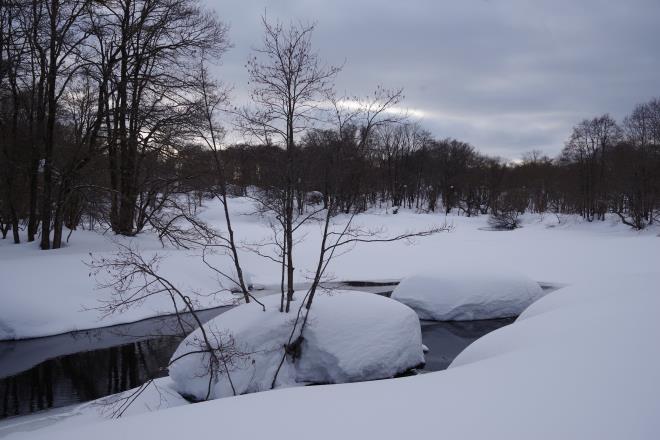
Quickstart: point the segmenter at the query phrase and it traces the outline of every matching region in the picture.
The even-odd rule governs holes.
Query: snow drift
[[[660,326],[658,318],[660,274],[640,274],[632,276],[610,275],[600,280],[580,283],[552,292],[532,305],[513,323],[481,338],[467,348],[447,370],[398,379],[333,386],[292,388],[190,405],[109,421],[102,424],[78,422],[74,418],[32,431],[16,426],[9,439],[81,439],[110,440],[143,437],[163,439],[202,438],[221,427],[223,437],[238,439],[269,438],[305,439],[330,440],[341,438],[376,438],[380,440],[429,437],[430,432],[446,438],[547,439],[660,439],[660,346],[657,342]],[[296,416],[295,429],[291,429],[292,413]]]
[[[276,386],[282,387],[308,383],[339,383],[370,380],[390,377],[414,367],[424,362],[419,320],[414,311],[402,304],[379,295],[350,291],[338,291],[331,294],[318,294],[312,307],[301,347],[300,357],[293,362],[288,356],[278,375]],[[261,298],[267,309],[265,313],[257,303],[242,304],[203,325],[211,339],[231,348],[236,355],[226,363],[229,375],[222,372],[224,364],[211,382],[210,399],[233,395],[232,385],[238,395],[270,389],[286,343],[289,339],[300,302],[294,302],[292,313],[279,313],[279,294]],[[173,355],[170,376],[178,393],[200,400],[206,398],[209,388],[209,353],[198,353],[202,334],[199,328],[184,340]]]
[[[392,298],[409,306],[416,311],[421,319],[444,321],[455,320],[474,320],[499,318],[517,316],[527,307],[542,296],[543,292],[539,284],[524,276],[497,272],[485,272],[481,270],[477,272],[443,270],[439,271],[422,273],[405,278],[394,290]]]

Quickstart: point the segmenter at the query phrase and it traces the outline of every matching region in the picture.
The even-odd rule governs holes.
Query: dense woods
[[[579,122],[568,136],[561,156],[552,158],[533,151],[516,164],[480,153],[472,145],[453,139],[437,139],[417,124],[400,117],[386,117],[388,106],[401,98],[400,91],[377,90],[374,101],[364,103],[362,117],[341,116],[328,83],[340,69],[322,66],[317,59],[302,59],[301,68],[312,76],[298,79],[296,71],[279,72],[300,83],[300,89],[288,98],[291,112],[280,112],[279,90],[271,72],[254,60],[249,61],[247,75],[256,87],[251,97],[256,107],[235,110],[219,121],[215,108],[227,104],[221,86],[213,84],[213,96],[209,96],[209,79],[204,63],[216,61],[229,46],[227,27],[193,0],[0,0],[0,228],[3,238],[39,240],[42,249],[61,248],[66,231],[90,227],[130,236],[164,221],[162,215],[182,197],[190,199],[248,193],[253,187],[277,191],[290,220],[295,209],[302,214],[307,204],[322,204],[346,213],[362,212],[372,206],[391,206],[470,216],[488,214],[507,227],[523,212],[577,213],[589,221],[603,220],[608,213],[615,213],[621,221],[639,230],[659,219],[660,207],[660,99],[640,104],[622,122],[605,115]],[[222,124],[237,126],[247,143],[222,145]],[[339,122],[319,116],[323,100],[334,103]],[[282,37],[285,30],[267,26],[266,40]],[[292,223],[282,225],[291,243]],[[300,34],[284,35],[295,40]]]

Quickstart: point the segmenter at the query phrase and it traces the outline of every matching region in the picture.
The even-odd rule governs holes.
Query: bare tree
[[[19,222],[17,181],[20,177],[18,170],[20,162],[17,149],[18,133],[18,120],[20,108],[19,100],[20,93],[18,85],[19,79],[19,70],[24,52],[20,27],[17,18],[21,9],[19,4],[12,1],[0,0],[0,131],[8,134],[8,138],[1,141],[2,147],[0,153],[0,181],[2,185],[2,194],[0,202],[0,226],[3,239],[7,236],[8,230],[12,230],[14,243],[20,243]]]
[[[330,194],[324,210],[313,211],[309,218],[319,223],[321,228],[321,242],[319,247],[317,264],[311,277],[311,283],[299,305],[290,333],[277,369],[270,386],[275,387],[279,371],[288,356],[294,363],[302,354],[302,344],[304,340],[304,333],[316,293],[322,286],[327,269],[333,260],[349,251],[357,244],[382,243],[401,241],[410,241],[452,229],[445,224],[415,231],[408,231],[395,235],[390,235],[382,228],[367,228],[354,224],[355,212],[335,224],[334,219],[341,213],[339,209],[341,196],[336,190],[340,187],[339,181],[343,178],[340,166],[329,167],[327,179],[331,181],[327,188],[332,188],[336,191]],[[361,148],[370,143],[374,128],[401,121],[388,118],[388,110],[398,102],[401,91],[393,92],[382,92],[379,96],[388,98],[385,103],[370,102],[366,105],[351,108],[348,115],[336,100],[332,100],[335,111],[337,136],[342,139],[346,132],[348,121],[365,121],[358,144]],[[330,162],[335,164],[347,153],[343,150],[348,144],[340,141],[331,152]]]
[[[592,221],[596,215],[598,219],[604,219],[606,200],[605,196],[606,190],[606,157],[611,148],[621,139],[621,130],[616,123],[609,115],[605,114],[599,117],[583,121],[575,127],[562,153],[565,160],[576,162],[580,166],[581,182],[581,191],[583,195],[583,205],[582,214],[587,220]]]
[[[196,86],[193,73],[198,61],[198,54],[202,52],[218,58],[228,48],[227,29],[212,12],[202,9],[197,0],[117,0],[98,4],[94,29],[98,40],[95,46],[98,56],[105,64],[99,66],[99,80],[107,82],[106,112],[105,129],[107,133],[108,160],[111,188],[111,223],[114,231],[123,235],[136,234],[135,220],[142,184],[155,181],[146,170],[147,162],[158,158],[185,143],[187,132],[182,133],[180,128],[187,127],[192,109],[189,94],[193,93]]]
[[[80,28],[81,20],[90,2],[86,0],[48,0],[46,6],[48,25],[45,40],[46,51],[48,59],[47,65],[46,90],[46,118],[44,138],[44,151],[43,172],[44,186],[42,198],[42,226],[41,249],[51,249],[50,235],[52,214],[53,173],[53,152],[56,141],[55,136],[55,126],[57,117],[59,101],[68,85],[82,65],[78,51],[89,35]],[[53,247],[58,248],[61,243],[61,235],[57,234],[54,238]]]
[[[337,98],[333,93],[328,98],[333,108],[333,124],[341,136],[345,136],[347,132],[346,128],[351,125],[360,126],[358,145],[364,148],[369,142],[375,129],[383,126],[402,123],[407,119],[407,113],[397,108],[404,98],[403,89],[388,89],[379,85],[372,94],[365,97],[345,97]]]
[[[220,375],[225,375],[235,396],[236,391],[229,371],[234,368],[235,364],[245,359],[247,355],[238,349],[232,336],[215,329],[207,329],[196,313],[197,306],[190,296],[180,290],[175,283],[166,278],[159,273],[158,266],[161,259],[157,254],[147,259],[134,247],[117,243],[118,249],[117,253],[110,257],[92,257],[88,265],[92,274],[97,280],[97,288],[109,290],[112,295],[98,308],[106,316],[116,313],[120,313],[143,303],[152,297],[165,295],[170,298],[179,327],[181,336],[185,337],[192,329],[188,327],[182,317],[182,313],[188,313],[194,319],[194,326],[198,328],[200,335],[190,340],[189,344],[192,348],[184,354],[170,360],[168,366],[186,356],[202,353],[208,360],[207,370],[209,377],[206,400],[210,397],[214,380]],[[118,401],[112,403],[118,407],[113,412],[113,416],[120,417],[126,409],[151,383],[147,382],[132,393],[120,396]]]
[[[293,233],[296,226],[296,214],[294,210],[296,183],[296,139],[311,123],[319,118],[319,111],[325,99],[330,93],[333,79],[341,68],[323,65],[312,48],[311,41],[314,25],[292,24],[287,27],[278,22],[272,23],[263,16],[264,38],[261,47],[255,50],[255,55],[248,60],[247,69],[252,88],[251,95],[253,106],[239,110],[238,124],[244,133],[269,144],[277,137],[286,151],[286,163],[282,185],[278,188],[272,188],[270,194],[275,190],[281,194],[270,200],[278,200],[282,203],[266,202],[266,206],[275,207],[283,226],[283,269],[286,273],[286,298],[284,310],[289,311],[294,291]]]
[[[226,246],[234,266],[236,275],[235,279],[230,277],[226,274],[221,274],[226,278],[231,278],[238,289],[242,292],[245,302],[249,304],[251,295],[245,280],[240,260],[228,202],[226,173],[224,164],[220,154],[220,143],[223,137],[224,133],[216,119],[218,111],[222,110],[228,103],[227,90],[211,79],[202,60],[198,75],[198,87],[200,98],[200,104],[199,108],[201,118],[206,126],[200,127],[199,134],[212,153],[215,168],[216,184],[212,189],[214,195],[222,205],[227,231]],[[205,258],[204,262],[211,267]]]

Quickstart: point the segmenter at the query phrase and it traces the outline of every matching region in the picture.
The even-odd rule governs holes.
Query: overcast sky
[[[552,156],[559,152],[573,125],[582,119],[608,112],[620,121],[638,103],[660,95],[660,0],[556,0],[552,1],[512,0],[325,0],[242,0],[205,0],[229,26],[233,46],[216,72],[224,81],[234,86],[235,100],[240,101],[247,89],[245,62],[250,52],[261,40],[261,16],[265,10],[272,19],[314,21],[318,24],[313,41],[322,58],[330,64],[346,64],[337,81],[337,90],[352,95],[366,95],[379,84],[389,88],[404,87],[405,106],[421,114],[420,123],[438,138],[452,137],[469,142],[483,152],[515,160],[531,149],[539,149]]]

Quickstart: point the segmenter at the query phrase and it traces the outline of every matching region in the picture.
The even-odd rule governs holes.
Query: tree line
[[[361,212],[373,206],[405,207],[430,212],[457,213],[468,216],[491,214],[498,215],[514,215],[526,213],[578,214],[589,221],[604,220],[607,213],[616,214],[622,222],[636,229],[641,229],[657,221],[660,207],[660,99],[653,99],[636,107],[620,124],[607,114],[582,121],[573,128],[560,155],[553,158],[536,151],[524,154],[522,160],[513,162],[483,154],[467,143],[452,139],[436,139],[418,124],[396,121],[377,126],[367,145],[360,145],[361,125],[346,125],[342,131],[318,129],[308,131],[296,146],[297,160],[300,164],[295,178],[298,207],[302,210],[310,194],[316,194],[326,207],[331,195],[336,198],[343,213]],[[284,166],[284,151],[275,145],[241,145],[228,146],[222,153],[231,182],[238,194],[246,194],[250,187],[265,188],[276,184],[279,170]],[[203,150],[197,149],[191,162],[205,163]]]
[[[390,206],[473,215],[512,216],[528,211],[579,214],[591,222],[613,212],[625,223],[639,230],[657,220],[660,195],[660,100],[640,104],[620,124],[607,115],[580,122],[573,130],[560,157],[551,158],[534,151],[517,164],[479,153],[472,145],[453,139],[435,139],[428,131],[391,111],[403,98],[401,90],[378,89],[366,98],[337,98],[330,83],[341,68],[323,65],[306,45],[297,46],[298,53],[281,53],[274,42],[307,42],[313,27],[290,27],[265,24],[264,48],[246,64],[253,89],[250,106],[227,110],[226,90],[209,76],[204,64],[219,59],[230,46],[227,26],[195,0],[0,0],[0,231],[18,243],[24,229],[28,241],[39,240],[42,249],[60,248],[66,232],[80,227],[109,230],[121,235],[134,235],[149,227],[160,229],[172,224],[171,211],[183,196],[191,203],[207,195],[247,194],[251,188],[267,189],[285,213],[284,233],[292,244],[294,210],[302,215],[306,205],[318,203],[344,213],[359,213],[373,206]],[[250,143],[225,145],[217,113],[224,107],[235,129]],[[289,71],[272,71],[282,55],[290,57]],[[286,81],[299,87],[283,90]]]

